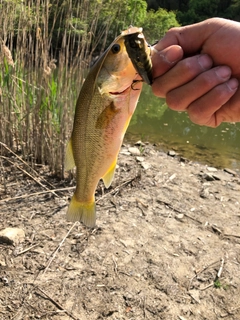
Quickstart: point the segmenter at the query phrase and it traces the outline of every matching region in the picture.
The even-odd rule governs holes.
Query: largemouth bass
[[[142,82],[134,67],[126,49],[125,42],[128,35],[142,32],[142,28],[131,27],[116,38],[90,70],[82,87],[77,101],[72,134],[67,147],[65,163],[65,169],[68,170],[76,166],[76,189],[69,206],[67,213],[67,219],[71,221],[80,221],[89,227],[94,227],[96,219],[95,196],[95,191],[98,183],[101,177],[107,189],[111,184],[113,178],[117,161],[118,154],[120,150],[124,135],[137,104],[142,87]]]

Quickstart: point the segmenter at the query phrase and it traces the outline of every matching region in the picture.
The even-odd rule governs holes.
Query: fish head
[[[114,94],[118,94],[122,96],[128,93],[129,90],[136,81],[141,79],[138,75],[137,71],[133,65],[131,60],[126,49],[125,40],[124,36],[120,35],[109,47],[102,65],[98,75],[97,81],[97,85],[101,94],[105,94],[109,95]]]

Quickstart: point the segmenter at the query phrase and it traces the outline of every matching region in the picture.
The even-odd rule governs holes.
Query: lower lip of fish
[[[128,87],[122,91],[120,92],[108,92],[112,95],[117,95],[115,96],[122,95],[128,92],[131,87],[130,85],[129,87]]]

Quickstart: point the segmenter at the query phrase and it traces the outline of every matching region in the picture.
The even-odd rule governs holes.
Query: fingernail
[[[230,79],[230,80],[226,82],[227,85],[231,91],[234,91],[238,88],[239,84],[238,80],[234,78]]]
[[[212,60],[209,56],[205,54],[206,55],[201,55],[198,57],[198,61],[202,68],[206,70],[207,69],[209,69],[212,65]]]
[[[216,75],[217,73],[218,77],[223,78],[221,79],[225,80],[229,78],[231,74],[231,70],[230,68],[226,66],[221,66],[223,67],[218,67],[216,70]]]
[[[167,62],[169,63],[173,63],[181,59],[182,57],[182,49],[177,47],[173,48],[168,48],[170,49],[166,52],[164,57]]]

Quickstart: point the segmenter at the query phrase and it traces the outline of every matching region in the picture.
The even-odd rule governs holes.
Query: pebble
[[[151,166],[149,163],[143,162],[142,161],[141,165],[145,170],[149,169]]]
[[[128,151],[133,155],[139,156],[141,154],[139,149],[136,147],[132,147],[128,148]]]
[[[208,181],[214,181],[215,179],[212,174],[206,173],[202,173],[204,174],[200,174],[202,178]]]
[[[14,228],[8,227],[10,228],[6,228],[0,231],[0,243],[3,243],[13,245],[17,245],[25,240],[25,233],[23,229],[18,228]]]
[[[169,150],[168,153],[168,155],[172,157],[176,156],[176,152],[172,150]]]
[[[184,218],[184,214],[178,214],[176,217],[177,219],[182,220]]]
[[[234,175],[232,176],[236,176],[237,175],[236,171],[233,170],[228,168],[224,168],[224,171],[228,173]]]
[[[137,156],[136,159],[138,162],[143,162],[144,161],[144,157]]]
[[[219,170],[214,167],[207,167],[207,170],[211,172],[216,172]]]
[[[144,143],[140,140],[136,142],[135,145],[144,146],[145,146],[145,143]]]

